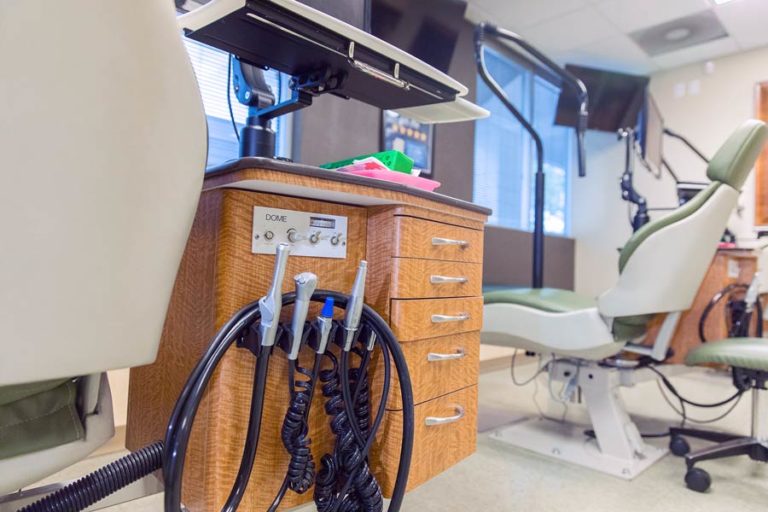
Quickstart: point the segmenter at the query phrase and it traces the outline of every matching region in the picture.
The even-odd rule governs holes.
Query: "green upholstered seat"
[[[762,338],[733,338],[720,341],[704,343],[688,353],[685,361],[687,365],[697,365],[711,363],[723,364],[734,367],[753,370],[768,371],[768,339]]]
[[[619,271],[622,272],[630,258],[636,250],[649,236],[674,223],[681,221],[694,213],[706,203],[712,196],[720,185],[720,182],[713,182],[687,202],[667,215],[645,225],[635,232],[623,247],[620,252],[619,265]]]
[[[519,305],[550,312],[562,313],[596,307],[595,299],[582,296],[568,290],[549,288],[536,289],[530,288],[502,288],[484,292],[484,304],[502,303]]]
[[[485,289],[484,294],[484,304],[514,304],[554,313],[565,313],[592,308],[597,306],[596,300],[592,298],[583,296],[569,290],[550,288],[537,289],[529,288],[506,288],[493,286]],[[645,333],[647,324],[653,315],[639,315],[629,317],[615,318],[613,324],[613,334],[617,341],[625,341],[641,336]]]
[[[765,141],[767,129],[764,123],[754,120],[746,122],[735,131],[719,149],[708,165],[707,170],[707,176],[712,182],[687,203],[669,214],[642,227],[630,238],[621,251],[619,262],[619,268],[622,272],[631,256],[642,243],[647,238],[665,227],[684,219],[701,208],[720,186],[727,185],[738,191],[742,188]]]
[[[0,459],[26,454],[66,444],[84,438],[84,428],[77,407],[77,383],[72,379],[57,379],[41,382],[0,387]]]

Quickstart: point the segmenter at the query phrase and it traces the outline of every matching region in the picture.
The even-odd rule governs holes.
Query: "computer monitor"
[[[634,75],[568,64],[565,69],[585,83],[589,97],[589,112],[588,129],[612,132],[636,126],[640,112],[644,105],[649,77]],[[566,126],[575,126],[577,122],[577,100],[573,92],[565,87],[559,97],[555,124]]]
[[[637,134],[643,157],[647,163],[657,171],[662,170],[663,151],[664,121],[659,108],[652,96],[647,94],[645,106],[639,120]]]
[[[371,32],[376,36],[404,50],[443,72],[447,73],[454,54],[459,34],[466,22],[464,16],[468,4],[462,0],[371,0]]]

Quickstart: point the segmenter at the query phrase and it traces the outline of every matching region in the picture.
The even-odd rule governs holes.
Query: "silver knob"
[[[296,243],[302,241],[307,240],[308,237],[306,235],[302,235],[297,232],[294,228],[290,228],[292,229],[289,229],[287,234],[288,240],[292,243]]]

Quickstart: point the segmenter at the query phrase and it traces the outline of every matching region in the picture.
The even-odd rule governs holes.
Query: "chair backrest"
[[[96,373],[106,369],[145,364],[154,359],[174,281],[199,198],[207,151],[205,115],[194,74],[176,23],[174,6],[170,0],[109,1],[101,0],[36,1],[6,0],[0,1],[0,244],[0,385]]]
[[[612,318],[681,311],[689,308],[716,251],[718,242],[724,231],[729,217],[736,204],[739,193],[764,145],[768,132],[764,123],[751,119],[737,129],[726,141],[709,163],[707,175],[712,182],[690,201],[665,217],[648,224],[636,232],[620,252],[620,275],[616,285],[598,298],[598,308],[604,316]]]

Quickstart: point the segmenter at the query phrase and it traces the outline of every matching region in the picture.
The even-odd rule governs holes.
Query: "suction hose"
[[[163,442],[156,442],[126,456],[84,477],[33,503],[22,508],[19,512],[75,512],[83,510],[134,482],[162,468]]]
[[[23,508],[18,512],[79,512],[128,485],[162,468],[165,476],[165,511],[172,512],[181,510],[181,484],[185,456],[194,418],[206,387],[223,355],[232,344],[242,338],[243,332],[261,318],[259,303],[252,303],[235,314],[219,331],[187,381],[168,424],[165,442],[158,441],[126,456]],[[386,359],[390,354],[399,378],[403,413],[403,426],[400,462],[388,511],[396,512],[400,510],[405,493],[411,460],[415,427],[413,394],[406,360],[400,346],[386,322],[370,306],[362,305],[361,322],[377,333]],[[245,450],[238,476],[224,510],[235,511],[243,495],[253,466],[261,406],[253,408],[246,445],[252,448]],[[262,347],[259,354],[253,392],[256,399],[262,396],[270,347]],[[323,303],[329,297],[333,298],[337,307],[346,308],[349,300],[346,295],[329,291],[316,291],[311,300]],[[372,428],[361,455],[367,456],[376,430]],[[282,296],[282,305],[294,304],[295,294],[289,293]],[[351,483],[348,479],[341,496]],[[340,502],[336,502],[334,508],[339,507]]]

